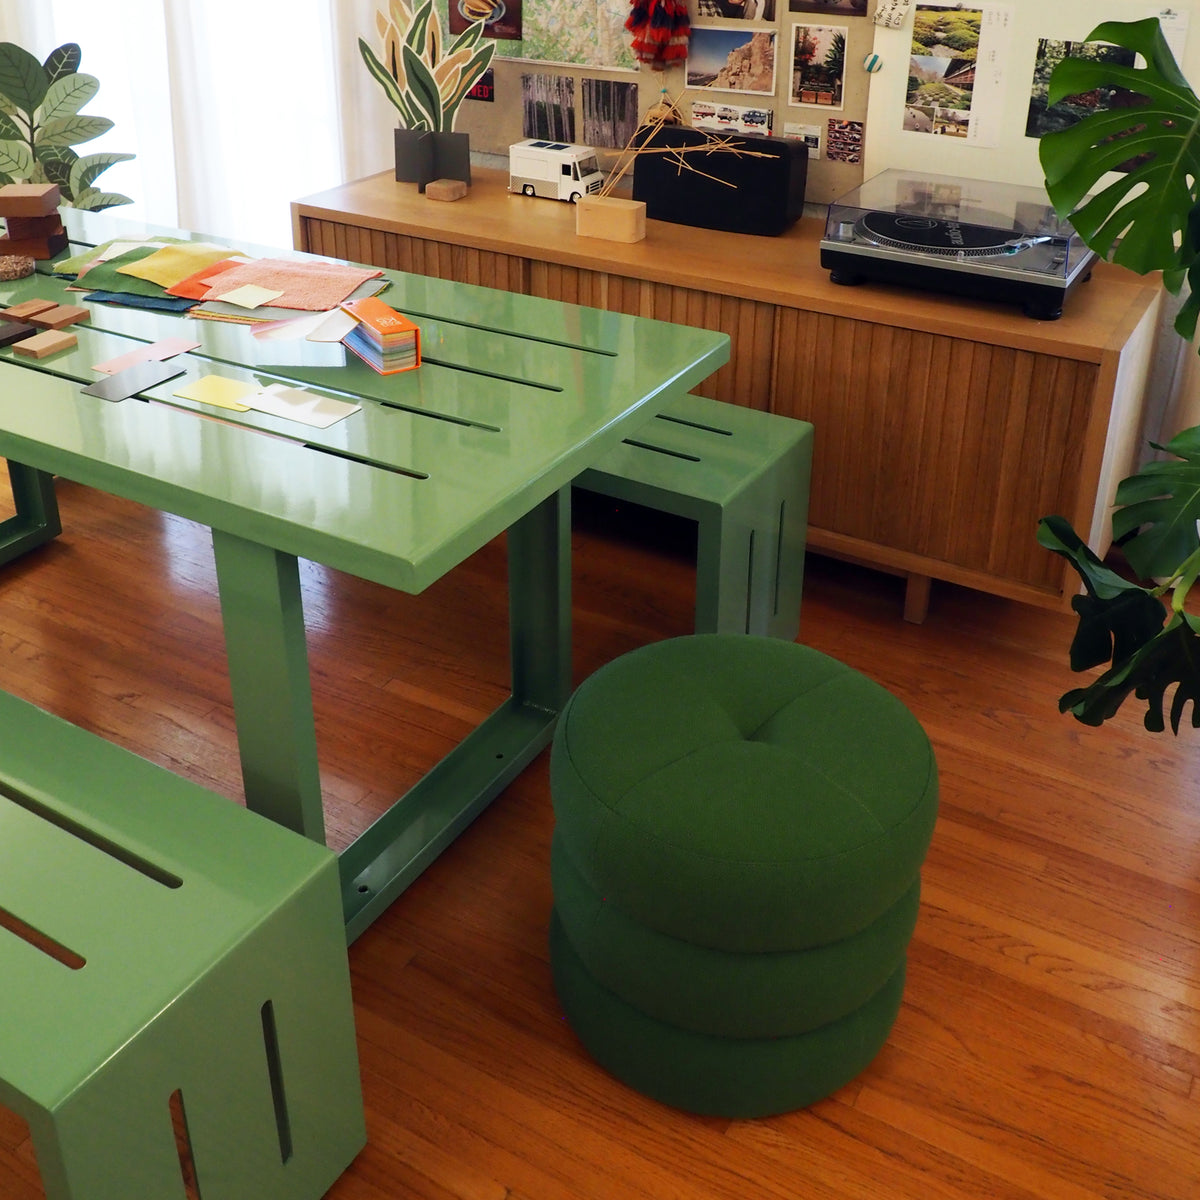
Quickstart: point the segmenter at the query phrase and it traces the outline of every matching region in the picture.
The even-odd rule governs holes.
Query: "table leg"
[[[56,537],[62,529],[57,504],[53,476],[49,473],[8,460],[7,466],[16,513],[0,523],[0,564],[9,562],[27,551]]]
[[[213,534],[216,568],[247,807],[315,840],[324,843],[324,820],[298,566],[295,557],[215,529]]]
[[[354,939],[412,882],[549,742],[557,717],[571,690],[570,582],[570,488],[564,488],[515,523],[508,531],[512,695],[342,853],[340,863],[348,941]]]

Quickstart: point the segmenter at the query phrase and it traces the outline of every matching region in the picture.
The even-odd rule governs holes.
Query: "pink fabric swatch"
[[[379,269],[354,267],[318,261],[275,259],[263,259],[237,265],[223,272],[205,299],[215,299],[217,295],[250,284],[283,292],[272,306],[307,311],[321,311],[332,308],[348,297],[361,283],[383,274]]]

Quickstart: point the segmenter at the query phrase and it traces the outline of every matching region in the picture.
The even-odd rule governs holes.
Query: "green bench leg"
[[[8,460],[7,465],[12,494],[16,510],[15,514],[0,523],[0,564],[9,562],[30,550],[56,537],[62,530],[52,474]]]

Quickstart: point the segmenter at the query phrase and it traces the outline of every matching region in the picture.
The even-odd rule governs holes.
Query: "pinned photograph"
[[[773,114],[771,109],[696,101],[691,106],[691,123],[693,128],[729,133],[745,134],[749,133],[768,134],[772,132]]]
[[[813,26],[794,24],[792,28],[791,79],[789,103],[793,105],[814,105],[840,109],[843,104],[847,28],[840,26]]]
[[[977,9],[950,9],[918,4],[914,17],[904,128],[909,131],[935,134],[967,136],[975,79],[976,64],[983,12]],[[952,113],[961,114],[961,118],[950,118]],[[932,110],[927,121],[927,110]]]
[[[595,147],[622,148],[628,144],[638,125],[638,83],[595,79],[585,77],[582,81],[581,108],[584,144]]]
[[[521,78],[523,113],[523,137],[543,139],[571,143],[575,142],[574,84],[573,77],[542,74],[523,74]]]
[[[723,28],[695,27],[692,31],[686,70],[686,87],[696,89],[773,95],[775,88],[776,37],[775,31],[747,31]]]
[[[868,0],[789,0],[788,10],[793,13],[805,12],[844,16],[866,16]]]
[[[826,147],[826,156],[828,160],[856,164],[861,162],[864,134],[864,122],[832,119],[827,122]]]
[[[775,18],[775,0],[697,0],[695,14],[698,21],[712,20],[747,20],[773,22]]]

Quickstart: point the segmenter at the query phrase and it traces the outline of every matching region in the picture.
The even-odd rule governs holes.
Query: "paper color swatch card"
[[[192,381],[188,385],[172,393],[177,397],[191,399],[214,406],[240,412],[249,411],[249,405],[242,401],[259,390],[259,385],[255,383],[209,374]]]
[[[184,366],[160,361],[144,361],[121,370],[82,388],[82,394],[94,396],[113,402],[117,402],[138,394],[155,385],[183,374],[185,370]]]
[[[417,325],[375,296],[342,303],[341,308],[359,322],[343,339],[343,344],[381,374],[390,374],[415,368],[420,365],[420,333]]]
[[[94,365],[93,370],[111,374],[122,371],[141,362],[166,360],[179,354],[198,348],[200,343],[181,338],[168,338],[136,349],[102,363]]]

